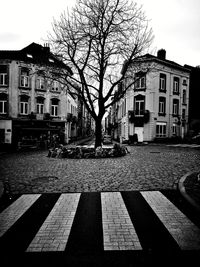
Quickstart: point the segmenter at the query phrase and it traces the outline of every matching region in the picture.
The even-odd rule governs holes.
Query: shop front
[[[65,122],[63,121],[53,121],[35,120],[15,119],[17,120],[13,120],[13,135],[12,142],[15,147],[19,148],[26,147],[30,147],[41,148],[45,149],[52,145],[52,144],[55,140],[55,139],[60,143],[64,143],[65,137]]]

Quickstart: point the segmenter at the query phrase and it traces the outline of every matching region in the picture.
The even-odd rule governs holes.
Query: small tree
[[[55,54],[72,69],[74,75],[68,75],[64,72],[59,74],[63,84],[67,84],[75,90],[70,90],[70,93],[80,95],[86,107],[94,119],[96,124],[96,131],[95,129],[96,140],[95,147],[100,146],[101,144],[102,133],[101,129],[102,119],[107,109],[115,102],[124,96],[125,92],[133,83],[133,81],[127,86],[115,93],[118,85],[122,83],[127,76],[129,66],[134,59],[142,54],[148,49],[152,42],[152,31],[148,26],[148,22],[141,7],[138,7],[137,3],[126,0],[78,0],[72,11],[61,14],[60,19],[53,21],[53,32],[49,35],[49,40]],[[121,71],[123,65],[123,71]]]

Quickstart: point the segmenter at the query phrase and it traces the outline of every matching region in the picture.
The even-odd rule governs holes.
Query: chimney
[[[164,49],[160,49],[159,51],[158,49],[157,56],[158,58],[164,60],[166,59],[166,50]]]
[[[50,48],[48,43],[44,43],[44,46],[43,47],[45,52],[50,53]]]

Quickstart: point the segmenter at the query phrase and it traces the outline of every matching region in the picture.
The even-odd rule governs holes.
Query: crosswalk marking
[[[132,223],[120,193],[118,191],[113,193],[101,193],[102,209],[103,228],[104,242],[104,250],[142,250],[139,240]]]
[[[164,238],[163,242],[167,242],[171,245],[175,244],[174,249],[191,250],[200,250],[200,228],[193,223],[169,200],[159,191],[139,191],[137,192],[112,192],[90,193],[77,193],[55,194],[47,198],[40,194],[29,194],[21,196],[0,214],[0,249],[10,249],[9,245],[14,235],[12,250],[16,248],[22,234],[23,238],[23,246],[19,247],[19,251],[23,251],[32,252],[37,251],[41,252],[48,251],[71,251],[75,249],[82,252],[82,246],[86,247],[85,251],[91,251],[91,246],[95,246],[98,251],[118,250],[142,250],[147,248],[151,248],[155,250],[159,248],[154,242],[163,243],[158,237],[153,243],[154,236],[160,233]],[[152,230],[155,233],[149,236],[148,229]],[[144,211],[145,216],[139,216],[140,211]],[[31,211],[33,215],[30,223],[29,219]],[[50,207],[44,213],[46,204]],[[20,230],[20,235],[16,238],[16,233]],[[160,226],[154,229],[154,223]],[[82,224],[90,227],[81,228]],[[134,201],[140,200],[138,206]],[[95,238],[98,238],[98,242],[94,242]],[[147,219],[147,224],[142,222]],[[30,234],[26,237],[27,230]],[[85,212],[88,208],[91,212]],[[151,228],[147,227],[150,222]]]
[[[58,200],[47,218],[29,246],[26,252],[47,251],[64,251],[70,232],[80,197],[80,193],[76,193],[74,194],[62,194]]]
[[[177,208],[159,191],[150,191],[148,192],[141,192],[141,193],[145,199],[165,226],[179,245],[181,249],[188,250],[200,250],[200,229],[195,225]]]
[[[19,219],[30,207],[40,196],[42,194],[29,194],[27,195],[23,195],[13,203],[0,214],[0,237]]]

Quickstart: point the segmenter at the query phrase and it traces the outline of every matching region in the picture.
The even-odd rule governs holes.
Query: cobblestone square
[[[115,158],[91,159],[69,159],[47,158],[48,151],[38,151],[22,152],[10,154],[2,154],[0,157],[0,176],[1,181],[9,181],[12,194],[21,193],[53,193],[82,192],[122,191],[139,190],[152,190],[175,189],[178,181],[184,175],[189,172],[199,171],[200,167],[200,150],[195,148],[175,147],[170,147],[166,145],[160,145],[151,144],[142,146],[127,146],[130,153],[123,157]]]

